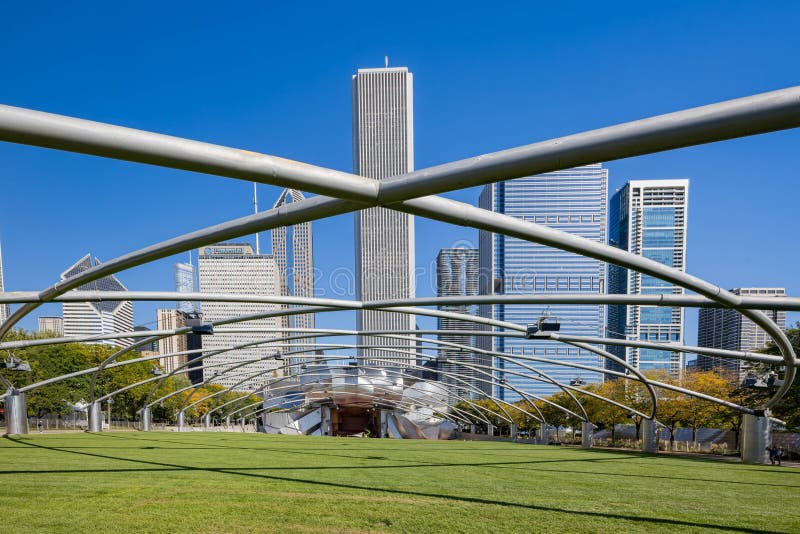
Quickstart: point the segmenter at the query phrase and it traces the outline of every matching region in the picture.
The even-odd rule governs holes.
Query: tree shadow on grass
[[[243,470],[326,470],[349,469],[393,469],[434,467],[478,467],[523,470],[527,466],[532,471],[559,472],[592,476],[610,476],[664,480],[717,483],[752,486],[798,488],[796,484],[784,484],[725,480],[716,478],[685,477],[634,473],[598,472],[563,469],[548,469],[540,464],[556,464],[561,465],[578,462],[582,463],[603,464],[628,460],[653,460],[659,458],[653,454],[634,451],[613,451],[614,457],[589,457],[577,459],[567,459],[561,458],[511,461],[463,462],[427,462],[415,459],[392,458],[330,453],[327,448],[301,449],[280,449],[273,447],[183,447],[177,448],[166,446],[161,447],[147,446],[136,450],[178,450],[183,451],[233,449],[237,450],[281,453],[286,454],[343,458],[351,460],[390,460],[396,462],[407,462],[401,465],[311,466],[296,467],[288,466],[227,468]],[[186,442],[157,438],[152,436],[132,438],[107,434],[92,434],[98,436],[147,442],[161,442],[185,445]],[[704,463],[718,471],[720,467],[730,467],[740,468],[741,464],[722,463],[713,459],[703,458],[681,457],[686,460]],[[91,449],[109,449],[104,447],[50,447],[35,445],[53,450],[81,454],[80,450]],[[782,475],[795,472],[772,468],[757,470],[775,474]],[[586,453],[592,455],[597,454],[592,451],[583,449],[574,449],[570,452]],[[12,441],[28,445],[24,438],[8,438]],[[0,476],[7,474],[20,474],[20,471],[0,471]],[[381,450],[385,453],[385,449],[368,447],[360,450]],[[40,473],[56,472],[54,471],[36,471]],[[130,461],[138,460],[122,458],[115,458]],[[475,449],[463,449],[473,453]],[[111,457],[97,454],[98,457]],[[506,453],[505,449],[498,449]],[[77,472],[67,470],[63,472]]]
[[[422,497],[462,502],[506,507],[599,518],[629,521],[679,527],[693,527],[745,533],[776,533],[781,531],[770,531],[730,525],[722,525],[665,518],[649,517],[583,510],[577,510],[555,507],[495,500],[473,497],[374,487],[257,473],[244,472],[248,470],[264,471],[266,468],[223,468],[201,467],[121,457],[50,447],[8,436],[10,440],[30,447],[71,454],[100,458],[106,460],[126,461],[155,467],[148,469],[137,469],[123,470],[105,469],[87,472],[144,471],[196,471],[245,477],[334,488],[393,494],[415,497]],[[26,473],[42,474],[49,471],[16,471],[15,474]],[[472,466],[477,464],[432,464],[444,466]],[[355,466],[361,469],[366,468],[373,469],[386,466]],[[299,468],[284,467],[271,469],[294,470]],[[332,469],[349,469],[352,467],[328,467]],[[431,467],[429,463],[412,467]],[[319,466],[300,469],[320,469]],[[496,466],[496,463],[478,465]],[[76,470],[67,472],[73,473],[85,471]],[[411,467],[413,466],[392,466],[396,467]]]

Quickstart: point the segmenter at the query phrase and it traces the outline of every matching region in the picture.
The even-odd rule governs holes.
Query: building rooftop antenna
[[[253,195],[254,213],[258,215],[257,187],[256,182],[253,182]],[[259,233],[257,231],[255,234],[256,254],[259,256],[260,252]]]

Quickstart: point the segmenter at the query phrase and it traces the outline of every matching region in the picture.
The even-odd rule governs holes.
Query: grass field
[[[30,435],[0,440],[0,532],[285,532],[289,531],[404,532],[592,532],[669,531],[800,532],[800,469],[758,466],[712,460],[495,442],[450,442],[298,437],[224,433],[105,433],[101,434]]]

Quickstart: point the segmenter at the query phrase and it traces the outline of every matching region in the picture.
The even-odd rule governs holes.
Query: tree
[[[605,401],[588,396],[581,396],[581,402],[583,403],[591,421],[597,425],[600,429],[610,429],[612,444],[615,442],[615,426],[624,422],[628,418],[628,413],[621,408]],[[585,389],[612,400],[617,400],[624,397],[625,380],[609,380],[600,385],[594,384],[587,386]]]
[[[786,422],[787,429],[794,430],[800,430],[800,379],[796,379],[784,398],[771,410],[773,416]],[[748,405],[755,406],[763,405],[766,400],[773,395],[778,386],[774,385],[763,389],[753,389],[739,388],[735,394],[748,401]],[[786,334],[796,354],[800,354],[800,321],[795,326],[786,330]],[[779,376],[783,376],[782,365],[768,365],[764,364],[754,366],[753,371],[759,374],[764,374],[768,372],[774,372]],[[781,351],[772,343],[760,352],[778,355]]]
[[[696,447],[697,431],[700,427],[708,426],[727,409],[720,404],[704,400],[694,396],[686,396],[678,402],[682,403],[682,422],[692,429],[692,439]],[[684,388],[728,401],[733,390],[730,380],[713,371],[689,371],[684,374],[681,384]]]

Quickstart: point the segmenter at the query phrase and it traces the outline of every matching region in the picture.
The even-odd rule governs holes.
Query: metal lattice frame
[[[308,191],[320,195],[187,234],[126,254],[37,292],[0,294],[0,303],[22,304],[0,327],[0,340],[21,319],[46,302],[103,300],[102,292],[80,292],[72,290],[90,281],[187,250],[252,233],[377,206],[519,238],[590,257],[669,281],[699,295],[554,295],[420,299],[401,301],[360,302],[286,297],[265,299],[225,295],[214,296],[139,292],[115,293],[112,300],[213,300],[237,302],[271,302],[293,307],[249,317],[280,316],[347,309],[373,309],[468,320],[505,329],[489,335],[522,335],[525,326],[418,307],[448,304],[506,303],[645,304],[664,306],[719,306],[733,308],[767,332],[780,351],[781,357],[702,348],[718,357],[784,364],[784,382],[760,410],[767,410],[780,401],[794,381],[799,362],[785,334],[758,309],[800,309],[800,299],[786,298],[777,302],[734,295],[713,284],[634,254],[559,231],[432,195],[440,193],[535,174],[800,126],[800,86],[622,124],[454,162],[381,181],[256,153],[95,122],[0,105],[0,140],[175,168]],[[523,362],[546,362],[595,371],[642,382],[652,397],[652,411],[643,417],[653,420],[658,412],[654,387],[675,390],[753,414],[756,410],[649,379],[596,345],[624,345],[703,353],[697,347],[551,334],[538,337],[573,345],[624,365],[631,374],[546,359],[498,353],[440,341],[437,346],[448,346],[512,361],[531,372],[522,375],[555,384],[568,393],[582,390],[556,382]],[[53,378],[19,389],[4,379],[8,392],[1,398],[91,372],[93,401],[96,376],[105,369],[156,359],[164,355],[115,362],[127,350],[119,351],[95,368]],[[0,349],[78,341],[139,337],[141,333],[120,335],[0,343]],[[169,331],[148,332],[140,345],[161,337],[186,333],[188,328]],[[308,328],[303,336],[285,337],[283,341],[326,335],[353,335]],[[496,387],[493,366],[466,365],[485,374]],[[411,332],[358,332],[367,336],[400,337]],[[249,318],[233,318],[218,325],[244,321]],[[163,383],[158,377],[141,382]],[[514,389],[526,399],[531,394]],[[621,406],[616,402],[591,394],[597,398]],[[112,398],[119,390],[99,398]],[[201,358],[211,355],[201,350]]]

